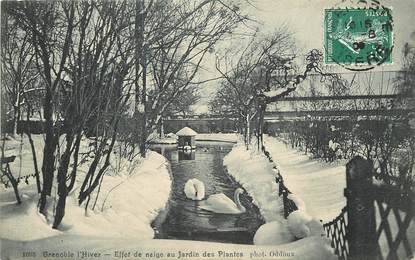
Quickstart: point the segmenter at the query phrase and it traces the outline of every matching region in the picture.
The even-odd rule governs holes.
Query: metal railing
[[[349,253],[349,249],[347,237],[347,209],[345,206],[341,211],[341,212],[336,218],[331,221],[327,223],[323,224],[323,227],[326,232],[327,237],[331,239],[331,246],[334,248],[335,254],[339,256],[339,259],[347,259]]]
[[[279,193],[277,194],[281,197],[282,195],[284,214],[284,218],[287,218],[289,214],[298,209],[294,201],[288,198],[288,195],[292,193],[290,191],[285,185],[283,177],[280,173],[278,167],[275,165],[273,160],[270,154],[266,149],[265,146],[262,146],[262,150],[265,156],[268,158],[269,162],[274,164],[273,167],[276,171],[277,172],[277,176],[275,177],[275,181],[278,185]]]

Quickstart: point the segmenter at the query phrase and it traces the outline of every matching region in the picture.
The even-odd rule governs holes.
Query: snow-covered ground
[[[303,255],[311,255],[317,252],[321,254],[319,259],[324,259],[335,258],[333,251],[330,246],[330,242],[325,238],[324,231],[320,222],[315,219],[305,221],[307,227],[308,237],[295,241],[295,232],[293,232],[293,225],[289,225],[288,221],[283,218],[283,205],[282,198],[278,196],[278,186],[275,181],[276,171],[272,168],[273,166],[264,155],[253,147],[249,151],[242,143],[238,143],[224,159],[224,165],[226,165],[228,172],[240,183],[253,199],[253,203],[259,208],[261,214],[264,218],[266,223],[257,230],[253,241],[257,245],[284,245],[288,246],[294,243],[299,244],[306,247],[299,247],[296,251]],[[308,244],[310,238],[316,239],[316,243],[312,246]]]
[[[77,188],[68,196],[66,214],[59,230],[51,229],[53,199],[49,205],[51,215],[46,219],[37,213],[36,206],[38,197],[33,178],[29,185],[20,184],[20,191],[23,203],[16,206],[12,189],[0,189],[0,227],[1,259],[23,258],[23,252],[35,252],[37,259],[47,253],[54,260],[53,253],[68,258],[82,258],[98,258],[89,253],[95,252],[102,258],[118,258],[122,255],[126,258],[135,258],[134,253],[143,253],[142,259],[156,258],[165,259],[168,253],[174,253],[176,258],[186,252],[189,259],[207,258],[203,253],[211,253],[209,259],[231,258],[246,259],[274,259],[288,256],[293,259],[328,259],[333,256],[326,240],[319,236],[313,236],[290,243],[276,246],[240,245],[191,241],[167,240],[152,240],[154,235],[150,223],[165,206],[170,192],[171,180],[166,159],[157,153],[150,152],[145,159],[138,158],[132,162],[128,162],[114,155],[110,169],[104,179],[94,212],[90,209],[86,215],[85,210],[77,205]],[[20,171],[22,175],[33,172],[31,153],[26,139],[8,141],[6,154],[18,156],[12,166],[12,172]],[[258,188],[255,196],[267,198],[267,200],[256,199],[257,205],[261,206],[261,211],[268,221],[281,219],[280,208],[281,204],[276,196],[266,197],[268,187],[275,195],[276,189],[270,176],[262,175],[264,183],[270,183],[266,188]],[[41,162],[42,136],[35,136],[35,142]],[[219,137],[223,140],[230,141],[231,135]],[[258,157],[260,161],[257,167],[266,162],[264,158]],[[88,145],[84,143],[83,149],[87,149]],[[96,200],[92,195],[91,204]],[[86,171],[81,166],[80,173]],[[243,176],[237,179],[242,182]],[[57,195],[55,188],[53,194]],[[235,134],[232,139],[236,140]],[[240,149],[238,145],[235,149]]]
[[[346,204],[346,199],[343,194],[344,189],[346,186],[346,171],[345,167],[346,161],[340,161],[332,163],[328,163],[315,159],[310,159],[310,157],[302,152],[293,149],[282,140],[277,138],[265,137],[264,144],[271,155],[274,161],[278,166],[286,184],[292,193],[304,201],[307,212],[316,218],[328,222],[332,220],[340,214],[341,210]],[[390,231],[395,238],[399,230],[394,214],[388,214],[388,220]],[[415,222],[413,219],[406,233],[409,242],[413,249],[415,245]],[[389,246],[384,232],[382,232],[379,239],[379,244],[384,257],[388,254]],[[400,246],[398,251],[399,259],[403,259],[407,256],[404,247]],[[378,209],[376,209],[376,217],[377,227],[379,227],[381,220]],[[379,206],[375,204],[376,208]]]
[[[236,143],[237,141],[237,135],[233,133],[211,133],[207,134],[199,133],[195,136],[196,141],[210,141],[223,142],[227,142]],[[158,137],[158,135],[152,135],[150,139],[149,140],[150,143],[155,144],[175,144],[179,141],[177,141],[177,137],[174,133],[170,133],[163,138]]]
[[[164,136],[165,137],[160,137],[160,136],[157,132],[153,132],[148,138],[148,142],[152,144],[177,144],[178,140],[178,139],[177,135],[173,133],[169,133]]]
[[[163,138],[156,138],[149,141],[152,144],[176,144],[178,143],[177,138],[167,137]]]
[[[199,133],[196,136],[196,141],[216,141],[229,142],[236,143],[238,139],[237,134],[231,133],[211,133],[207,134]]]
[[[270,153],[274,161],[277,165],[288,189],[294,194],[302,199],[305,203],[308,213],[312,216],[325,222],[330,221],[340,214],[341,210],[346,204],[346,200],[343,194],[344,189],[346,185],[345,168],[345,164],[333,163],[325,163],[319,160],[313,159],[301,152],[291,148],[282,141],[276,138],[266,136],[264,139],[264,144],[266,148]]]
[[[52,212],[55,202],[51,199],[49,204],[50,214],[46,219],[37,213],[37,203],[38,197],[33,177],[29,186],[21,182],[19,186],[22,199],[22,205],[16,205],[12,188],[7,189],[1,188],[0,216],[2,220],[0,224],[0,238],[25,241],[64,234],[109,237],[131,237],[143,239],[151,239],[154,235],[150,223],[164,207],[168,199],[171,182],[168,169],[168,163],[165,158],[154,152],[149,152],[146,159],[139,158],[130,162],[125,160],[117,170],[116,165],[120,158],[114,158],[113,162],[102,182],[100,194],[97,200],[95,210],[89,210],[85,216],[85,209],[78,206],[77,201],[78,190],[76,186],[67,199],[66,213],[59,230],[53,230],[50,224],[53,219]],[[22,173],[33,173],[31,153],[25,141],[22,150]],[[17,160],[11,164],[13,173],[17,173],[21,161]],[[41,136],[35,136],[39,157],[41,154]],[[94,203],[96,196],[92,196],[90,206]],[[87,169],[81,166],[80,175]],[[16,155],[20,154],[20,142]],[[8,153],[12,154],[12,149],[8,149]]]

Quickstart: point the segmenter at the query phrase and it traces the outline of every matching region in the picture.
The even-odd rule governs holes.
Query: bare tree
[[[22,119],[23,111],[26,104],[26,117],[28,124],[34,106],[38,103],[36,92],[43,90],[38,84],[39,80],[36,80],[39,75],[36,69],[34,59],[35,56],[33,46],[30,41],[30,37],[26,34],[17,25],[15,20],[11,18],[7,11],[3,10],[1,15],[3,27],[2,32],[2,46],[1,50],[2,64],[2,84],[5,88],[6,94],[8,98],[6,99],[13,108],[13,117],[12,121],[13,129],[13,135],[16,135],[18,130],[18,121]],[[30,132],[22,128],[21,131],[26,133],[30,142],[33,158],[37,188],[39,193],[41,192],[39,171],[38,168],[35,147]],[[7,10],[11,3],[3,3],[3,8]]]
[[[74,23],[74,7],[73,3],[65,2],[21,2],[15,4],[8,10],[19,26],[28,35],[35,51],[35,57],[39,72],[42,78],[45,89],[43,104],[43,114],[45,122],[45,143],[44,147],[42,168],[43,182],[41,196],[39,200],[39,212],[45,214],[47,196],[51,195],[54,173],[55,153],[59,136],[59,134],[54,127],[54,101],[62,84],[63,71],[69,55],[69,48],[72,38]]]
[[[132,88],[141,93],[140,102],[144,110],[136,109],[136,114],[140,119],[140,152],[145,155],[148,135],[156,129],[166,111],[186,94],[195,90],[198,84],[194,81],[204,58],[217,42],[222,39],[246,18],[240,14],[237,5],[227,1],[207,0],[190,4],[186,1],[141,1],[134,3],[126,1],[87,1],[71,2],[67,1],[21,2],[12,4],[6,11],[31,48],[30,57],[42,91],[35,91],[43,96],[42,111],[45,135],[42,168],[42,184],[39,202],[39,212],[46,215],[48,198],[51,194],[55,176],[57,184],[57,202],[54,214],[53,228],[58,228],[65,214],[66,198],[79,179],[80,183],[78,201],[87,210],[92,193],[100,186],[110,163],[111,156],[118,134],[121,117],[125,117]],[[81,162],[79,155],[81,144],[87,135],[92,139],[93,157],[84,176],[77,173]],[[22,76],[32,75],[25,71]],[[18,61],[19,66],[24,65],[23,61]]]
[[[248,45],[239,55],[235,65],[230,62],[225,62],[225,70],[218,59],[216,68],[227,82],[228,86],[234,89],[234,92],[240,101],[241,117],[245,118],[245,142],[250,143],[250,130],[251,126],[250,122],[254,119],[256,120],[256,132],[258,139],[258,148],[262,141],[265,111],[268,104],[275,102],[291,93],[312,73],[319,74],[322,78],[330,75],[325,73],[319,68],[322,60],[322,53],[317,50],[312,50],[306,55],[305,62],[305,68],[302,73],[294,64],[296,57],[297,50],[295,48],[294,40],[291,34],[286,27],[281,27],[272,34],[264,37],[257,37],[251,41]]]
[[[255,118],[259,118],[262,110],[257,108],[263,105],[264,97],[260,97],[265,91],[270,91],[273,84],[280,88],[281,82],[281,70],[285,69],[286,64],[290,63],[295,58],[294,51],[295,51],[293,38],[286,27],[281,27],[271,34],[262,36],[254,35],[245,47],[234,55],[236,55],[236,62],[234,62],[235,57],[226,57],[221,60],[217,57],[216,66],[217,70],[225,80],[224,89],[218,94],[222,96],[233,96],[235,104],[239,111],[237,113],[241,122],[244,122],[244,130],[245,142],[248,148],[252,131],[251,121]],[[283,75],[287,81],[290,77],[287,73]],[[231,90],[225,91],[228,86]],[[219,97],[216,101],[224,98]]]
[[[142,128],[140,142],[140,152],[144,157],[148,134],[156,130],[168,108],[175,102],[180,99],[187,90],[198,85],[195,81],[203,60],[219,41],[223,39],[241,23],[245,21],[246,17],[240,14],[238,3],[226,3],[229,1],[206,0],[200,2],[190,3],[186,1],[169,2],[163,1],[149,1],[145,17],[142,30],[144,44],[142,48],[146,57],[141,56],[142,78],[142,110],[139,114]]]
[[[17,122],[21,119],[22,107],[25,101],[25,94],[28,92],[33,91],[32,86],[37,76],[37,72],[34,68],[34,50],[28,35],[23,32],[16,24],[15,20],[11,19],[6,11],[2,11],[2,17],[3,23],[2,37],[3,41],[1,50],[2,64],[2,79],[8,98],[7,100],[13,108],[13,134],[17,135]],[[6,10],[10,4],[5,2],[3,5]]]
[[[82,1],[77,3],[71,2],[23,2],[13,6],[9,11],[29,39],[33,46],[38,70],[45,86],[43,108],[46,134],[42,169],[43,175],[43,185],[39,203],[39,211],[45,214],[47,198],[51,192],[55,172],[57,168],[58,197],[53,228],[58,227],[65,213],[65,203],[67,195],[74,187],[77,174],[78,155],[82,138],[88,133],[95,135],[95,156],[82,183],[79,196],[80,205],[92,193],[99,184],[109,164],[110,156],[116,138],[118,120],[128,100],[132,81],[127,82],[126,77],[130,74],[133,62],[131,55],[134,47],[130,43],[132,38],[128,28],[131,22],[128,13],[127,2],[94,2]],[[63,151],[59,158],[55,159],[59,140],[64,135]],[[72,170],[68,170],[72,159]]]
[[[123,112],[130,96],[129,92],[133,84],[126,79],[131,70],[134,61],[130,57],[134,48],[126,38],[129,21],[127,2],[104,2],[90,3],[85,1],[76,6],[75,16],[79,24],[74,31],[74,37],[77,41],[72,43],[69,61],[66,70],[69,80],[64,92],[65,96],[63,103],[62,117],[64,121],[63,127],[66,133],[65,149],[59,161],[59,166],[57,174],[58,182],[58,193],[59,197],[55,217],[54,227],[58,226],[63,217],[66,197],[74,186],[77,173],[79,151],[81,141],[86,131],[94,136],[94,158],[90,165],[81,185],[78,199],[80,205],[88,198],[85,206],[87,210],[91,193],[99,186],[110,163],[110,158],[117,136],[119,118]],[[68,171],[71,155],[73,163],[72,170]]]

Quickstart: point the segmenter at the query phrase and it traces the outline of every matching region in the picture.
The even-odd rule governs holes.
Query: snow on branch
[[[297,86],[303,82],[308,76],[308,73],[313,71],[317,73],[323,77],[323,80],[327,76],[333,76],[333,74],[324,73],[320,68],[320,64],[323,56],[321,50],[313,49],[308,53],[306,58],[307,64],[303,74],[295,76],[294,80],[287,80],[287,76],[286,79],[285,87],[270,91],[267,91],[259,95],[265,97],[265,102],[268,104],[276,101],[283,97],[287,96],[290,93],[296,90]],[[286,76],[291,67],[292,66],[285,66],[284,68],[286,73],[285,74]]]

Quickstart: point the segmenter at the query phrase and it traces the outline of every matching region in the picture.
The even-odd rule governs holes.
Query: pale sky
[[[330,1],[324,0],[251,0],[256,8],[247,6],[246,12],[260,23],[258,25],[261,32],[271,32],[283,24],[286,24],[297,40],[298,47],[305,52],[315,48],[323,50],[323,31],[324,9],[331,8],[343,8],[347,6],[351,7],[356,0],[334,0]],[[399,70],[401,66],[400,61],[402,54],[402,48],[405,43],[408,42],[415,46],[415,0],[380,0],[381,4],[392,9],[392,14],[394,21],[394,47],[392,55],[393,64],[380,66],[374,69],[374,71],[378,70],[393,71]],[[197,105],[196,112],[207,112],[207,102],[214,94],[218,82],[214,81],[204,85],[201,90],[202,98],[201,102]],[[214,58],[207,60],[204,65],[207,70],[202,73],[202,77],[207,78],[217,76],[214,64]],[[366,6],[362,4],[358,6],[354,4],[357,8]],[[217,46],[218,52],[221,47]],[[226,42],[221,44],[228,45]],[[338,71],[342,71],[341,67]],[[240,45],[240,42],[235,43]]]

